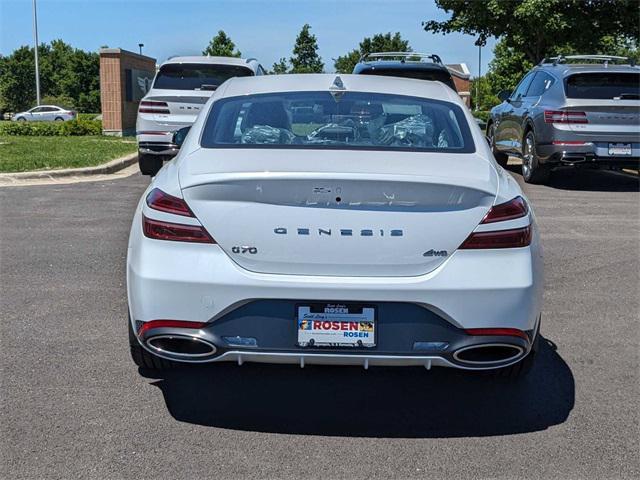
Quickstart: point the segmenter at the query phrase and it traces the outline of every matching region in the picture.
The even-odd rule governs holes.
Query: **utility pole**
[[[36,93],[37,105],[39,106],[41,102],[40,89],[39,67],[38,52],[38,47],[39,43],[38,38],[37,13],[36,8],[36,0],[33,0],[33,21],[34,37],[35,67],[36,89]]]

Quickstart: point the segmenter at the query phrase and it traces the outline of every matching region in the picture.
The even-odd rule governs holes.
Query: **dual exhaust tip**
[[[217,349],[212,343],[198,337],[182,335],[165,334],[154,336],[146,340],[146,345],[153,351],[161,355],[170,355],[185,358],[192,358],[207,357],[216,353]]]
[[[459,362],[464,364],[480,366],[489,366],[493,364],[498,364],[511,361],[523,356],[525,350],[521,347],[517,345],[504,343],[493,343],[489,344],[475,345],[462,348],[454,352],[453,357]]]

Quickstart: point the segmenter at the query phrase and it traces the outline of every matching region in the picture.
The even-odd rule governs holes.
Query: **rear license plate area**
[[[632,156],[632,147],[631,143],[609,143],[608,148],[608,154],[611,156]]]
[[[329,303],[313,303],[296,305],[296,313],[297,345],[301,347],[325,347],[370,348],[376,346],[376,310],[374,306],[357,304]]]

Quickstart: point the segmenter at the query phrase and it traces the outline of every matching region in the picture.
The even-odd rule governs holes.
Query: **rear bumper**
[[[609,155],[609,142],[589,142],[582,145],[578,145],[566,144],[562,145],[546,144],[537,144],[536,149],[542,163],[556,165],[577,165],[581,164],[598,166],[625,167],[637,168],[640,164],[640,143],[632,143],[632,151],[631,155]]]
[[[475,370],[502,367],[519,361],[530,352],[535,329],[527,332],[525,338],[501,335],[487,336],[475,336],[453,326],[435,313],[415,304],[386,302],[376,304],[376,345],[371,347],[345,347],[339,348],[315,347],[298,347],[297,342],[297,332],[295,316],[297,302],[285,300],[257,300],[244,305],[196,330],[164,326],[147,330],[143,329],[139,339],[142,345],[156,355],[173,360],[195,363],[220,361],[278,363],[298,364],[303,367],[307,364],[376,366],[444,366]],[[174,354],[166,345],[160,349],[154,343],[154,339],[169,339],[192,339],[215,347],[203,355]],[[457,354],[476,348],[487,353],[486,347],[499,345],[507,349],[507,357],[480,361],[466,361]],[[251,338],[256,344],[249,346],[241,343]],[[135,327],[141,326],[142,322],[136,322]]]
[[[228,257],[218,245],[184,243],[153,240],[142,235],[139,209],[133,221],[127,260],[127,286],[129,306],[134,328],[150,320],[167,319],[209,323],[197,334],[216,347],[216,353],[196,361],[252,361],[284,363],[323,363],[355,365],[438,365],[463,367],[453,357],[453,351],[464,347],[469,338],[462,330],[473,328],[512,328],[527,332],[534,331],[540,315],[542,295],[542,254],[536,228],[531,246],[504,250],[458,250],[436,269],[428,274],[411,277],[337,277],[254,273],[241,268]],[[329,351],[297,347],[295,323],[296,304],[313,302],[372,303],[378,308],[379,338],[371,349]],[[221,337],[255,337],[257,348],[241,348],[230,344]],[[449,346],[447,352],[414,349],[414,342],[446,342]],[[486,337],[483,342],[502,342],[519,338],[501,339]],[[171,335],[194,334],[178,330],[162,332]],[[527,354],[528,346],[524,344],[521,357]]]
[[[179,147],[173,143],[159,142],[138,141],[138,149],[140,153],[144,154],[171,157],[175,156],[179,151]]]

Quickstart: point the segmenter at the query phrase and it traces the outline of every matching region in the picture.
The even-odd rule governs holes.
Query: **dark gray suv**
[[[523,159],[522,173],[525,181],[531,183],[544,183],[554,167],[564,165],[590,165],[607,168],[638,167],[640,160],[640,69],[633,64],[623,57],[596,55],[583,55],[545,59],[524,77],[514,91],[500,93],[501,104],[493,108],[487,126],[487,135],[497,161],[504,166],[510,154]]]

